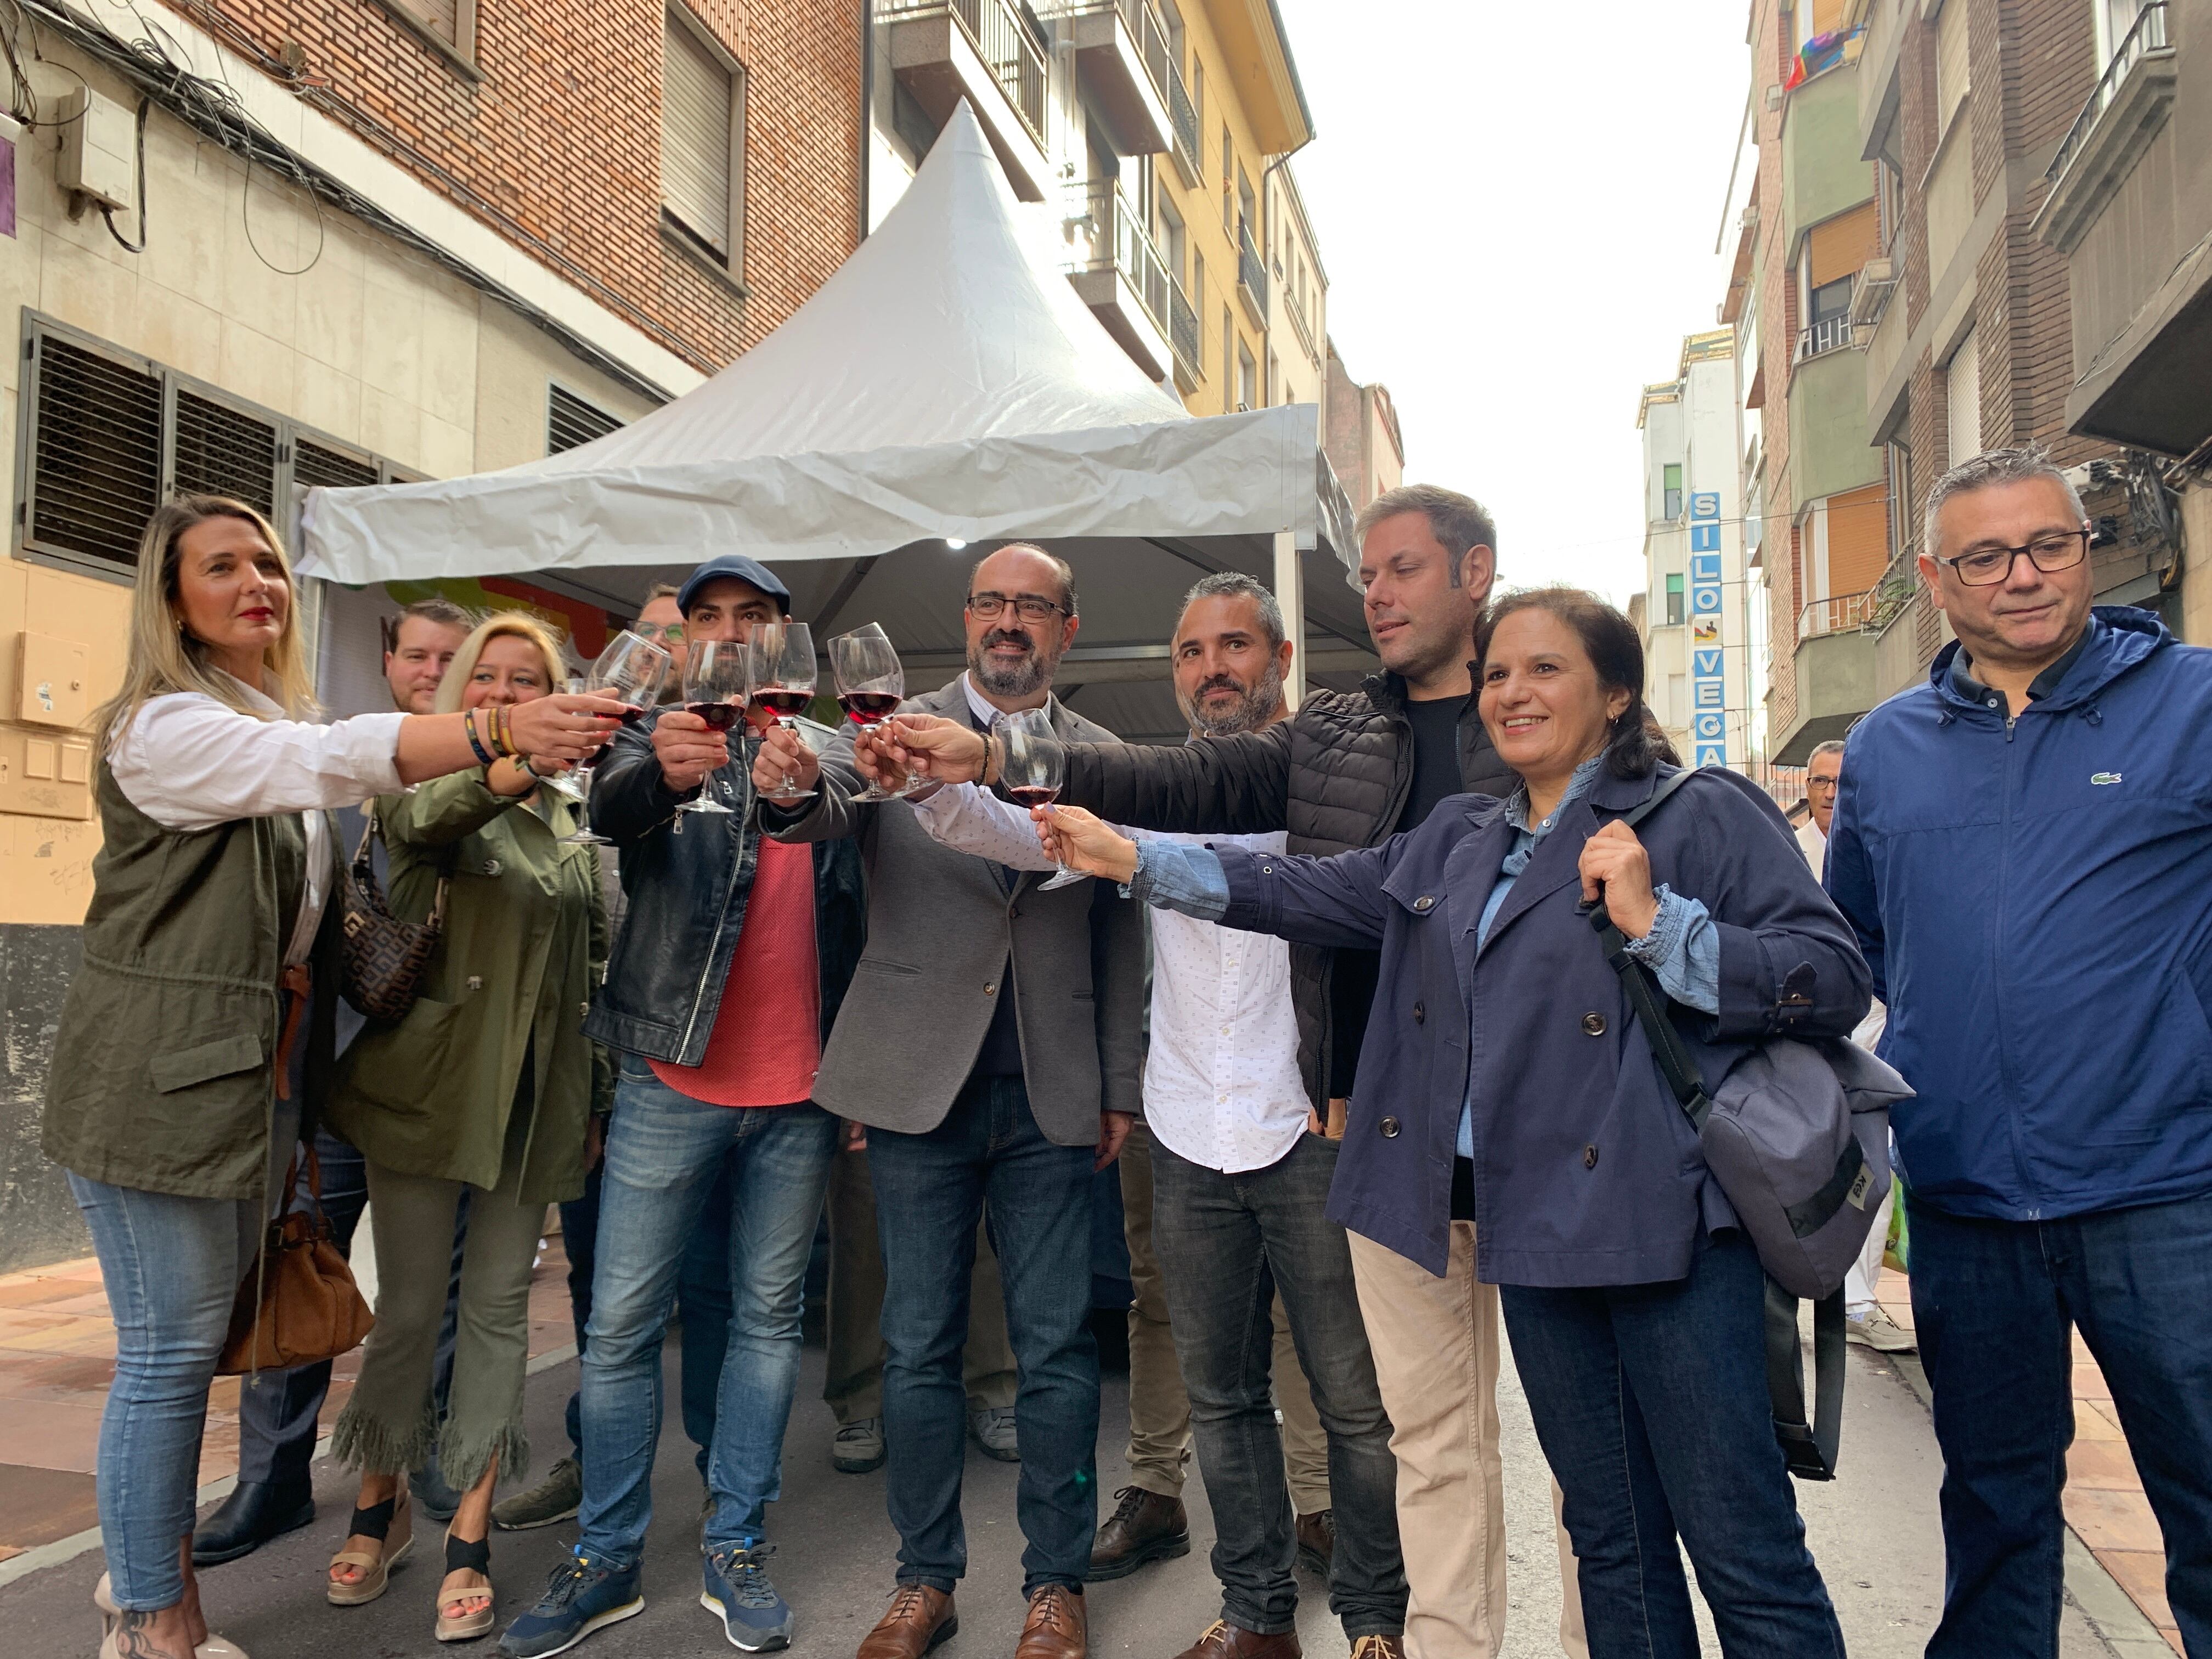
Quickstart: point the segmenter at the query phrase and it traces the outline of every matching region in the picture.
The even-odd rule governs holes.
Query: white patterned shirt
[[[1298,1064],[1298,1033],[1291,993],[1288,944],[1164,910],[1152,911],[1153,958],[1150,1045],[1144,1082],[1145,1116],[1154,1135],[1177,1157],[1231,1175],[1267,1167],[1285,1158],[1306,1131],[1311,1107]],[[970,783],[944,787],[912,804],[918,821],[939,843],[1018,869],[1050,871],[1027,811]],[[1285,833],[1200,836],[1124,829],[1132,838],[1283,853]]]

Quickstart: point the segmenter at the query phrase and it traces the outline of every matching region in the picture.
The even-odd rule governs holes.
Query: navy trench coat
[[[1516,834],[1498,799],[1464,795],[1441,802],[1420,827],[1379,846],[1323,859],[1220,849],[1231,899],[1223,925],[1318,945],[1382,949],[1382,969],[1328,1212],[1337,1222],[1442,1275],[1448,1263],[1452,1172],[1462,1103],[1472,1101],[1477,1275],[1486,1282],[1549,1287],[1647,1284],[1684,1277],[1700,1229],[1735,1224],[1580,903],[1579,854],[1601,824],[1643,802],[1672,768],[1637,779],[1604,775],[1545,837],[1504,901],[1478,957],[1478,922]],[[1849,928],[1826,896],[1771,799],[1740,774],[1702,769],[1638,829],[1656,883],[1705,902],[1720,933],[1719,1014],[1674,1010],[1711,1088],[1748,1047],[1770,1036],[1847,1036],[1869,1007],[1870,976]]]

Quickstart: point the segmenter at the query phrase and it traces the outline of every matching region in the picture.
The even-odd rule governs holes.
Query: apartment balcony
[[[1874,483],[1882,477],[1882,453],[1869,445],[1867,428],[1869,388],[1865,362],[1857,351],[1847,349],[1848,319],[1838,318],[1828,337],[1802,341],[1788,380],[1787,409],[1792,499],[1802,502],[1831,496]]]
[[[1175,380],[1179,392],[1186,398],[1194,393],[1203,381],[1201,332],[1198,314],[1174,272],[1169,272],[1169,336],[1174,362]]]
[[[1254,243],[1249,222],[1240,218],[1237,226],[1238,259],[1237,295],[1252,328],[1264,331],[1267,325],[1268,277],[1266,267]]]
[[[1135,212],[1115,186],[1109,183],[1070,187],[1068,226],[1073,246],[1068,270],[1071,284],[1107,330],[1151,380],[1164,380],[1173,368],[1170,341],[1172,286],[1166,265]]]
[[[1876,639],[1867,629],[1875,613],[1877,589],[1815,601],[1801,611],[1793,654],[1795,706],[1778,712],[1785,722],[1773,735],[1771,764],[1802,767],[1817,743],[1842,737],[1876,702]]]
[[[1175,166],[1185,188],[1195,189],[1202,183],[1201,146],[1196,106],[1185,83],[1180,64],[1171,59],[1168,67],[1167,95],[1173,137],[1172,155]]]
[[[1019,198],[1032,202],[1047,201],[1053,176],[1046,144],[1048,66],[1047,52],[1012,0],[889,0],[878,15],[887,21],[892,71],[933,121],[947,121],[963,97],[969,102]]]
[[[1854,342],[1853,320],[1848,313],[1823,319],[1800,331],[1793,356],[1793,363],[1801,363],[1831,352],[1850,349]]]
[[[2033,227],[2045,241],[2067,252],[2076,245],[2165,122],[2174,98],[2178,77],[2175,52],[2168,40],[2166,0],[2155,0],[2141,10],[2051,161],[2045,176],[2052,187]]]
[[[1072,42],[1078,70],[1094,109],[1118,153],[1128,156],[1155,154],[1170,149],[1174,137],[1167,97],[1170,60],[1167,27],[1153,0],[1057,0],[1037,8],[1041,15],[1059,26],[1062,37]]]

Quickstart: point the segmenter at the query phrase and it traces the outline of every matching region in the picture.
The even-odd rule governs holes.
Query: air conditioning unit
[[[78,87],[61,98],[57,118],[63,131],[56,179],[62,187],[126,212],[134,207],[136,168],[134,121],[129,108],[87,88]]]

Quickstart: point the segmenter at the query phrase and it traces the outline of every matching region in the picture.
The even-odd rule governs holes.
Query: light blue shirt
[[[1704,902],[1675,894],[1663,883],[1654,889],[1659,908],[1649,933],[1627,943],[1628,954],[1650,969],[1663,992],[1674,1000],[1708,1013],[1718,1012],[1720,939]],[[1158,907],[1208,921],[1218,921],[1228,911],[1229,890],[1221,860],[1208,847],[1149,840],[1139,842],[1137,870],[1122,892]],[[1539,843],[1554,828],[1565,809],[1580,799],[1595,781],[1605,759],[1600,755],[1581,763],[1552,815],[1533,827],[1528,822],[1528,800],[1524,786],[1507,802],[1507,819],[1517,833],[1504,860],[1478,925],[1478,954],[1486,945],[1492,924],[1519,875],[1525,871]],[[1471,1099],[1463,1105],[1457,1140],[1458,1155],[1472,1158]]]

